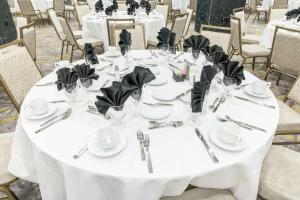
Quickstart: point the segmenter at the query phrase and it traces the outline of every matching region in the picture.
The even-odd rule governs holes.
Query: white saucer
[[[37,120],[42,119],[48,117],[52,115],[56,112],[57,108],[56,106],[52,104],[48,104],[48,108],[49,108],[48,112],[42,115],[34,115],[31,111],[30,109],[24,108],[24,110],[23,110],[25,118],[31,120]]]
[[[185,103],[190,103],[191,101],[191,92],[189,92],[183,96],[182,95],[179,99],[183,101]]]
[[[176,99],[176,93],[171,89],[167,87],[162,87],[164,88],[160,88],[154,91],[152,94],[153,97],[159,100],[166,101],[171,101]]]
[[[266,92],[267,93],[261,94],[257,94],[252,91],[252,85],[247,85],[246,87],[245,85],[244,91],[248,94],[255,97],[262,98],[267,98],[271,96],[270,92],[271,91],[267,89]]]
[[[245,139],[241,140],[243,141],[237,145],[233,145],[222,142],[217,136],[218,132],[216,128],[215,128],[210,131],[209,136],[212,142],[219,147],[225,150],[230,151],[240,151],[244,150],[247,146],[246,141],[245,143]]]
[[[172,113],[172,106],[156,106],[142,105],[141,107],[141,111],[140,111],[142,116],[148,119],[154,120],[158,120],[166,118]]]
[[[98,146],[97,145],[95,141],[96,141],[96,134],[92,136],[88,144],[88,149],[90,153],[96,156],[101,157],[109,157],[119,153],[120,152],[125,148],[127,141],[125,136],[120,135],[120,140],[118,144],[113,148],[109,150],[107,150],[103,149]]]
[[[117,57],[121,56],[121,52],[117,51],[113,52],[110,52],[108,51],[103,54],[107,57]]]
[[[130,72],[131,68],[129,67],[128,69],[122,70],[122,67],[120,70],[120,74],[121,76],[126,74]],[[115,71],[114,67],[110,68],[105,71],[110,75],[115,75]]]
[[[152,81],[148,83],[148,85],[157,86],[162,85],[168,82],[168,80],[163,76],[157,75],[155,79]]]

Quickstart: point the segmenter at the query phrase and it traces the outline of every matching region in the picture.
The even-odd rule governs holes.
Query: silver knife
[[[34,85],[36,86],[48,86],[55,85],[55,82],[47,82],[49,83],[39,84]]]
[[[209,155],[213,161],[215,163],[219,163],[219,161],[212,150],[211,149],[206,141],[204,137],[200,132],[197,127],[196,129],[195,127],[195,131],[198,136],[204,145]]]
[[[54,103],[52,104],[59,103],[63,103],[67,101],[65,100],[55,100],[53,101],[49,101],[49,103]]]
[[[175,59],[179,58],[182,54],[183,56],[184,52],[182,52],[177,55],[172,58]]]
[[[185,95],[193,89],[190,89],[176,96],[175,99],[181,98],[180,97]]]
[[[64,112],[64,113],[57,115],[46,121],[40,125],[41,127],[44,126],[54,120],[58,118],[58,117],[62,117],[64,115],[68,112],[72,112],[70,111],[73,109],[69,108],[68,107],[67,111]]]
[[[258,105],[274,109],[277,108],[275,106],[262,103],[259,103],[255,101],[245,98],[238,96],[234,96],[235,98],[245,101]]]
[[[152,106],[150,105],[154,106],[156,105],[165,106],[173,106],[173,104],[165,103],[153,103],[143,102],[143,104],[148,105]]]
[[[237,121],[233,119],[227,115],[225,117],[233,121],[234,122],[235,122],[248,127],[254,129],[264,132],[268,132],[264,129],[253,125],[243,122]]]

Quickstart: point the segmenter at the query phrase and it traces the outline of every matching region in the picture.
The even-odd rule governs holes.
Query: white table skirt
[[[300,6],[300,0],[289,0],[288,3],[288,10],[298,9]]]
[[[83,17],[83,38],[92,37],[102,40],[104,43],[104,48],[107,49],[109,45],[109,40],[107,26],[106,18],[99,18],[98,19],[96,15],[88,15]],[[150,13],[150,16],[145,16],[138,19],[136,17],[136,22],[139,22],[144,24],[146,39],[147,40],[152,40],[157,41],[156,37],[161,28],[164,27],[164,18],[161,14],[157,13],[156,12],[155,17],[154,19]],[[123,14],[123,16],[119,17],[119,18],[123,17],[124,18],[132,18],[132,16],[125,15],[124,16],[124,12],[117,12]]]
[[[52,8],[53,6],[53,0],[31,0],[32,4],[34,9],[37,10],[37,9],[40,10],[40,11],[45,13],[47,9]],[[15,0],[15,3],[14,4],[16,9],[20,9],[18,4],[17,0]]]
[[[300,31],[300,23],[295,22],[295,20],[290,20],[288,21],[284,19],[280,20],[274,20],[268,23],[264,30],[260,40],[260,45],[264,46],[266,48],[271,48],[272,46],[275,30],[276,26],[278,26],[278,25],[294,29],[299,29]]]
[[[203,145],[194,132],[194,128],[186,125],[176,129],[170,127],[150,131],[146,129],[147,120],[141,117],[132,119],[127,111],[126,128],[121,131],[127,137],[127,146],[121,153],[109,158],[98,158],[86,152],[79,160],[73,160],[72,155],[87,142],[94,130],[105,126],[109,123],[100,116],[90,114],[84,111],[75,110],[68,119],[53,126],[38,134],[34,134],[42,121],[25,120],[22,107],[15,133],[12,148],[12,155],[9,165],[9,172],[23,179],[39,183],[43,200],[80,200],[84,199],[93,200],[157,200],[163,196],[173,196],[181,194],[189,184],[201,187],[230,189],[238,200],[255,200],[257,194],[260,172],[263,159],[268,151],[278,122],[278,108],[276,99],[272,94],[272,98],[256,100],[276,106],[276,109],[270,109],[234,99],[228,100],[219,108],[216,114],[223,116],[228,113],[234,118],[251,123],[266,129],[267,133],[256,131],[251,132],[245,129],[240,129],[247,142],[247,148],[240,152],[229,152],[216,147],[208,138],[208,134],[217,124],[215,117],[210,112],[203,116],[199,129],[204,135],[220,161],[220,164],[214,164],[208,155]],[[150,135],[151,145],[150,149],[154,170],[154,174],[147,174],[147,163],[140,161],[140,147],[135,135],[138,128]],[[46,88],[35,87],[29,92],[24,101],[23,106],[35,97],[44,97],[50,100],[65,99],[63,92],[57,92],[56,86],[50,86]],[[175,100],[172,115],[165,120],[178,120],[188,118],[188,105],[179,100]],[[185,83],[177,83],[172,80],[172,75],[168,67],[163,64],[159,68],[162,74],[168,78],[168,84],[160,87],[169,87],[177,92]],[[135,51],[132,55],[137,58],[149,57],[151,53],[144,51]],[[150,99],[153,91],[159,87],[148,86],[145,91],[144,98]],[[52,73],[39,82],[43,83],[55,80],[55,75]],[[246,82],[251,82],[257,78],[246,71]],[[105,72],[101,72],[99,82],[110,77]],[[211,90],[209,98],[211,103],[216,97],[217,93]],[[235,90],[234,94],[243,96],[247,95],[241,90]],[[128,99],[126,107],[129,111],[131,103]],[[190,55],[185,55],[180,58],[192,59]],[[63,107],[67,105],[59,105]]]

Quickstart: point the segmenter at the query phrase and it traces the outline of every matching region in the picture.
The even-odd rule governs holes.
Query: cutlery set
[[[147,160],[148,172],[149,173],[153,173],[153,170],[151,158],[149,150],[150,144],[150,140],[148,134],[144,134],[141,130],[138,130],[137,133],[137,138],[140,145],[141,156],[141,160],[143,161]]]
[[[177,121],[163,122],[149,121],[149,125],[148,129],[155,129],[169,126],[172,127],[177,128],[183,125],[185,123],[182,121]]]

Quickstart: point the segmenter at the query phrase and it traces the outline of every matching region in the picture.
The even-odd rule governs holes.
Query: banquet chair
[[[277,19],[279,20],[284,18],[285,17],[285,13],[287,13],[287,9],[276,9],[278,8],[274,9],[272,8],[270,12],[269,21],[271,21]]]
[[[84,16],[88,14],[89,14],[90,10],[90,8],[88,4],[82,5],[80,5],[76,4],[75,6],[75,10],[77,18],[79,24],[79,28],[82,29],[83,19]]]
[[[36,38],[35,29],[35,25],[33,22],[29,24],[20,28],[20,37],[22,41],[26,47],[33,60],[36,61]]]
[[[1,54],[0,63],[0,82],[3,86],[5,91],[8,95],[16,109],[18,113],[24,98],[29,91],[34,85],[35,83],[39,81],[42,77],[41,73],[27,50],[26,47],[14,46],[10,46],[11,48],[6,47],[8,50]]]
[[[42,14],[40,10],[36,10],[34,9],[32,4],[30,0],[17,0],[18,3],[21,11],[22,15],[23,16],[27,18],[28,22],[31,22],[32,18],[32,17],[36,17],[38,21],[43,23],[44,25],[43,17],[42,19]]]
[[[249,19],[250,15],[255,14],[256,17],[257,11],[257,0],[249,0],[248,11],[248,15],[246,17],[246,21]],[[255,19],[255,17],[253,21],[252,23],[254,23]]]
[[[251,34],[247,34],[247,27],[245,19],[245,12],[243,7],[241,8],[239,8],[233,9],[233,16],[239,18],[241,23],[241,29],[242,39],[242,43],[247,44],[258,44],[260,41],[260,36],[255,35]]]
[[[56,14],[62,15],[62,13],[63,15],[65,11],[65,7],[64,0],[53,0],[53,9],[55,10]]]
[[[73,16],[77,19],[78,19],[77,14],[76,16],[75,5],[78,5],[78,1],[76,0],[71,0],[72,4],[70,5],[64,5],[64,10],[65,16],[70,16],[68,17],[70,21],[71,17],[71,12]]]
[[[184,29],[183,38],[186,38],[188,35],[189,29],[191,22],[193,14],[193,10],[188,8],[187,7],[186,12],[188,15],[186,23]]]
[[[121,2],[118,2],[118,10],[123,11],[127,11],[127,7],[128,8],[126,4],[125,5],[125,1]]]
[[[8,200],[17,200],[18,198],[10,188],[10,185],[15,182],[18,179],[14,176],[7,170],[11,152],[10,153],[13,136],[13,133],[1,133],[0,136],[0,192],[4,193],[7,196]]]
[[[231,59],[233,55],[239,55],[242,57],[243,61],[242,60],[242,65],[245,64],[246,60],[252,58],[253,60],[252,64],[252,68],[254,71],[255,64],[259,62],[256,62],[256,58],[266,58],[267,60],[266,66],[268,67],[269,65],[270,49],[268,49],[258,44],[242,44],[241,27],[240,19],[232,16],[230,17],[231,31],[231,50],[229,54],[229,58]]]
[[[15,18],[15,22],[17,33],[17,38],[20,39],[20,28],[27,25],[28,23],[27,18],[23,17],[17,17]]]
[[[68,43],[67,43],[65,34],[64,33],[61,25],[56,14],[56,11],[53,9],[51,8],[47,10],[47,13],[49,17],[50,21],[53,25],[55,31],[58,37],[62,42],[61,55],[61,61],[63,57],[64,46],[67,45],[68,48]],[[82,37],[82,31],[73,31],[73,36],[74,34],[75,39],[81,39]]]
[[[146,49],[147,44],[146,42],[146,38],[144,26],[143,24],[134,24],[134,27],[132,28],[127,28],[126,30],[131,33],[132,42],[131,47],[132,50],[141,50]],[[115,41],[114,42],[114,46],[117,46],[119,41],[119,36],[122,30],[122,28],[116,28],[114,31],[114,37]]]
[[[269,74],[273,72],[279,73],[279,77],[278,77],[276,85],[278,85],[282,74],[286,75],[293,78],[298,78],[300,71],[300,53],[299,49],[300,41],[300,30],[292,29],[284,27],[276,26],[273,41],[271,52],[270,61],[270,65],[267,71],[265,76],[265,80],[267,80]]]
[[[193,188],[195,189],[187,190],[182,194],[178,196],[170,197],[164,197],[159,200],[235,200],[235,199],[232,194],[229,190],[214,189],[202,188]]]
[[[168,19],[171,18],[169,19],[174,19],[175,15],[180,14],[180,9],[173,9],[172,0],[163,0],[163,5],[168,5]]]
[[[114,36],[114,29],[121,29],[134,28],[135,21],[136,20],[132,18],[126,19],[116,19],[108,18],[107,21],[107,26],[109,42],[109,45],[113,46],[114,44],[115,39]]]
[[[190,2],[189,9],[193,10],[192,16],[196,16],[197,4],[197,0],[190,0]]]
[[[173,21],[171,31],[172,29],[172,32],[176,33],[175,42],[175,44],[178,51],[180,46],[181,48],[181,43],[183,39],[184,33],[184,28],[187,22],[188,17],[188,13],[183,14],[177,15],[176,15]]]
[[[288,5],[288,0],[274,0],[274,2],[272,8],[275,9],[287,9]]]
[[[168,19],[169,6],[167,5],[157,5],[156,7],[156,11],[161,14],[164,18],[164,22],[166,28],[167,27]]]
[[[150,3],[151,7],[151,11],[155,10],[157,5],[157,1],[153,0],[149,0],[148,2]]]
[[[71,61],[72,63],[74,50],[81,50],[83,56],[84,51],[84,47],[85,43],[89,43],[92,44],[93,47],[98,47],[100,48],[102,52],[104,52],[103,43],[104,42],[100,40],[95,38],[89,37],[91,38],[77,39],[76,39],[70,26],[67,20],[66,16],[62,16],[60,15],[59,14],[58,19],[62,27],[63,32],[66,38],[67,43],[73,48],[71,48],[70,63]]]
[[[300,169],[300,153],[281,146],[272,145],[267,155],[264,160],[262,167],[258,192],[258,196],[262,199],[269,200],[300,200]]]
[[[10,6],[10,11],[12,15],[13,16],[17,16],[15,17],[21,16],[21,12],[17,7],[16,9],[15,1],[13,0],[8,0],[9,8]]]

